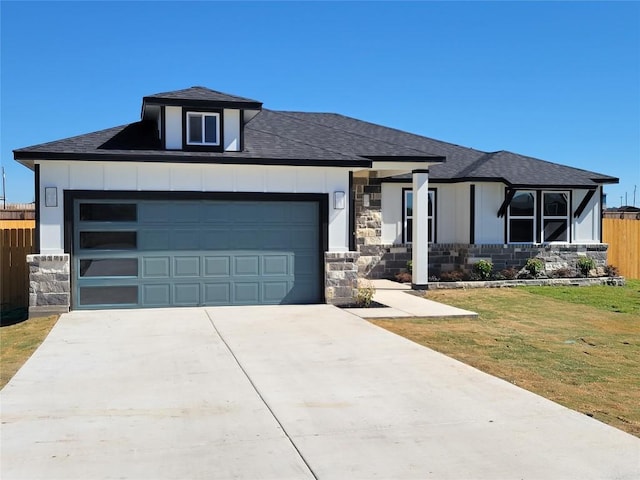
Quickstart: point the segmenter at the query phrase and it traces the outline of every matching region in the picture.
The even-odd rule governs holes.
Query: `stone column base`
[[[358,272],[358,265],[357,261],[360,255],[358,252],[325,252],[325,293],[326,303],[337,305],[346,305],[354,302],[354,294],[357,290]]]
[[[70,256],[66,254],[57,254],[51,255],[33,254],[27,256],[27,262],[29,266],[30,277],[29,290],[29,317],[43,316],[70,312]]]

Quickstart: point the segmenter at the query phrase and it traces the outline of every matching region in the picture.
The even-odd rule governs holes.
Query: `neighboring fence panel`
[[[609,244],[607,263],[618,267],[621,275],[633,279],[640,279],[640,220],[628,219],[603,218],[603,242]]]
[[[0,219],[0,229],[4,230],[5,229],[23,229],[21,228],[30,229],[35,229],[35,220],[14,220]]]
[[[26,259],[27,254],[34,253],[35,235],[35,229],[31,228],[0,229],[0,302],[2,309],[22,307],[28,307],[29,293],[29,271]]]

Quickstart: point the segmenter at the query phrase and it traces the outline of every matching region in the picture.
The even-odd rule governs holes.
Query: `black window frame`
[[[431,244],[437,243],[437,220],[437,188],[428,188],[428,195],[432,198],[431,207],[431,215],[427,214],[428,243]],[[412,238],[413,227],[409,228],[406,207],[406,200],[408,192],[412,193],[414,189],[407,187],[402,189],[402,209],[401,213],[402,221],[402,243],[406,245],[412,244],[412,240],[408,239],[410,229]],[[410,220],[413,221],[413,213]]]

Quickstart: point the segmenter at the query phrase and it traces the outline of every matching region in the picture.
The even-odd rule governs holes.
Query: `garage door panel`
[[[260,276],[260,271],[259,267],[260,263],[260,259],[258,255],[254,255],[244,256],[238,255],[233,258],[233,276]]]
[[[187,306],[195,306],[200,305],[200,283],[179,283],[173,285],[174,301],[174,305]]]
[[[204,255],[204,270],[203,275],[206,277],[226,277],[230,276],[230,270],[231,260],[230,256],[212,256]]]
[[[290,282],[284,281],[266,281],[262,283],[262,303],[279,303],[281,299],[285,298],[290,288]]]
[[[161,257],[142,257],[142,264],[143,278],[169,278],[170,274],[170,256],[163,256]]]
[[[200,277],[200,256],[175,256],[174,259],[174,277]]]
[[[141,286],[142,292],[142,306],[167,306],[171,305],[171,300],[170,293],[171,289],[169,284],[146,284]]]
[[[233,285],[233,303],[238,304],[260,304],[260,284],[256,280],[255,282],[235,282]]]
[[[290,266],[290,255],[282,255],[274,254],[272,255],[264,255],[262,258],[262,271],[263,275],[268,276],[279,275],[283,276],[290,275],[291,271]]]
[[[125,306],[159,307],[175,305],[234,305],[297,303],[312,303],[320,300],[322,279],[319,257],[319,208],[317,202],[280,202],[212,201],[202,200],[169,202],[148,200],[124,202],[134,204],[137,209],[137,220],[128,224],[79,220],[80,201],[75,202],[74,239],[79,240],[84,232],[102,232],[92,237],[98,248],[88,248],[75,253],[75,305],[80,308],[97,308]],[[135,233],[137,249],[111,250],[101,248],[100,235],[104,232],[109,245],[113,244],[112,238],[124,230]],[[99,205],[99,201],[87,202]]]
[[[231,284],[227,283],[204,283],[204,297],[203,301],[204,305],[228,305],[232,303],[231,294]]]

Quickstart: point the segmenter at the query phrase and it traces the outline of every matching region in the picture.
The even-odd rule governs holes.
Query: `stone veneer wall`
[[[377,172],[365,172],[359,176],[354,176],[353,181],[355,212],[356,248],[360,255],[358,259],[358,270],[361,277],[376,278],[382,278],[371,271],[379,264],[385,249],[381,244],[381,230],[382,226],[381,203],[382,198],[381,189],[381,179],[376,177]],[[369,206],[364,206],[364,195],[369,195]]]
[[[489,245],[469,244],[432,244],[429,249],[429,277],[438,276],[443,272],[457,270],[471,272],[475,263],[482,259],[492,261],[495,273],[508,267],[521,269],[529,258],[539,258],[545,262],[545,272],[550,273],[560,268],[576,269],[577,259],[582,256],[589,256],[594,260],[598,269],[602,269],[607,263],[607,244],[526,245],[513,245],[493,244]],[[396,274],[407,270],[407,262],[411,260],[411,246],[372,245],[360,247],[361,255],[367,255],[367,262],[359,263],[359,275],[368,278],[393,278]]]
[[[30,277],[29,296],[29,317],[69,312],[70,303],[70,258],[68,254],[45,255],[37,254],[27,255],[27,262],[29,266]]]
[[[354,303],[354,294],[357,289],[358,273],[358,266],[357,262],[360,255],[358,252],[325,252],[325,297],[327,303],[335,305],[344,305]]]

